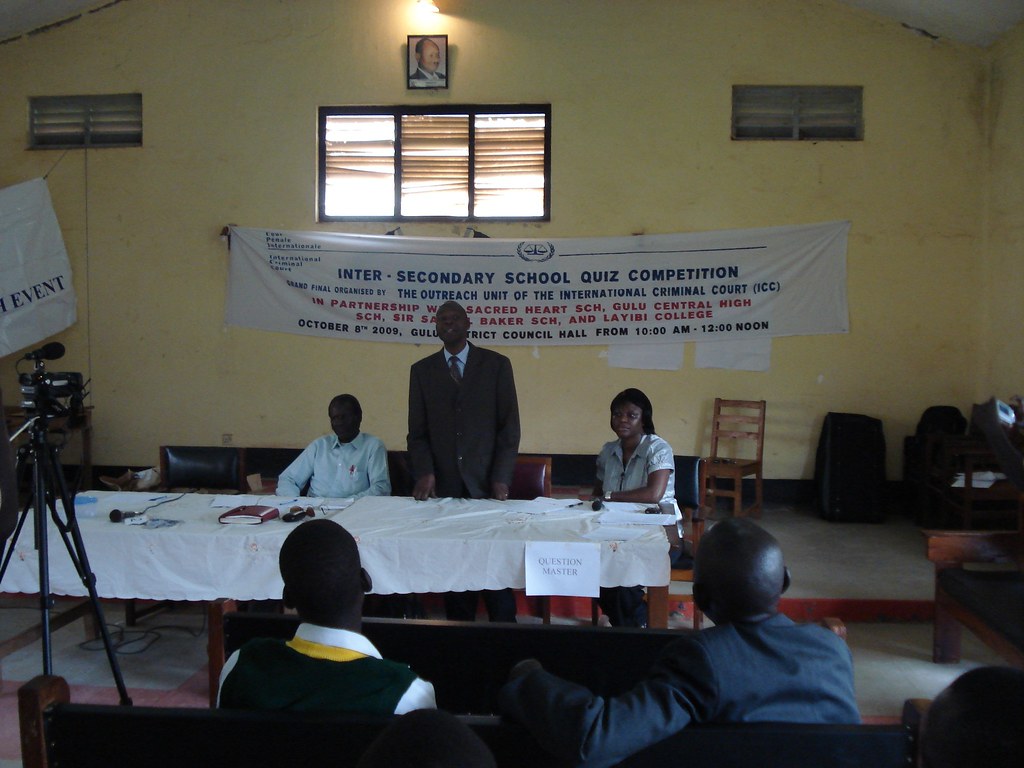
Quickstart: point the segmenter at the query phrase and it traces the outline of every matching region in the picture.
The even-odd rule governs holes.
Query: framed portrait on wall
[[[426,88],[431,89],[446,89],[448,85],[448,35],[408,35],[407,60],[408,89]]]

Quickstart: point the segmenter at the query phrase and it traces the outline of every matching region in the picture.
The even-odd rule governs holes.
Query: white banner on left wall
[[[71,267],[45,179],[39,178],[0,190],[0,356],[11,354],[69,327],[76,321],[76,297],[73,289]]]

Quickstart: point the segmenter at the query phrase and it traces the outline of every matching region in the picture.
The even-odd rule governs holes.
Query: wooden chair
[[[764,400],[756,401],[732,400],[715,398],[711,438],[711,450],[704,469],[706,480],[706,494],[711,500],[712,508],[718,497],[732,498],[733,502],[733,516],[740,517],[750,514],[760,519],[763,503],[763,448],[766,404]],[[755,498],[753,504],[743,507],[743,477],[754,476]],[[743,458],[735,456],[744,442],[753,443],[753,458]],[[731,484],[724,488],[718,483],[724,479]],[[730,456],[724,453],[727,444],[731,446]]]
[[[682,513],[684,530],[689,525],[691,535],[682,539],[690,542],[691,554],[695,557],[704,528],[707,511],[704,506],[706,479],[704,471],[707,462],[700,457],[690,456],[676,456],[676,483],[675,490],[677,503]],[[702,629],[703,613],[695,603],[692,593],[676,594],[672,592],[672,583],[680,582],[693,584],[693,570],[692,562],[689,568],[671,568],[669,595],[680,602],[692,603],[694,629]]]

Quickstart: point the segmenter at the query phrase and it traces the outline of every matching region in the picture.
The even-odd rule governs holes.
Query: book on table
[[[273,506],[257,505],[242,505],[233,508],[221,514],[218,519],[220,523],[229,524],[259,524],[277,518],[279,514],[279,509]]]

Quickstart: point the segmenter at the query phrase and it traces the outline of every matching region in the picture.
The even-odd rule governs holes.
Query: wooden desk
[[[1024,595],[1024,531],[959,531],[925,530],[927,558],[935,564],[935,610],[933,634],[933,661],[939,663],[957,662],[960,658],[960,625],[965,626],[1012,665],[1024,669],[1024,648],[1021,644]],[[1001,564],[1007,570],[967,570],[964,564]]]
[[[1024,513],[1024,495],[1007,480],[999,480],[990,486],[982,487],[978,485],[977,474],[986,471],[1001,472],[999,462],[983,437],[954,435],[937,435],[928,439],[934,442],[928,453],[933,459],[929,470],[928,489],[935,503],[934,507],[939,515],[957,520],[967,529],[971,528],[977,518],[1016,515],[1016,528],[1020,530]],[[954,487],[953,482],[958,473],[963,473],[963,485]],[[947,523],[944,519],[927,521],[930,526],[941,526]]]

